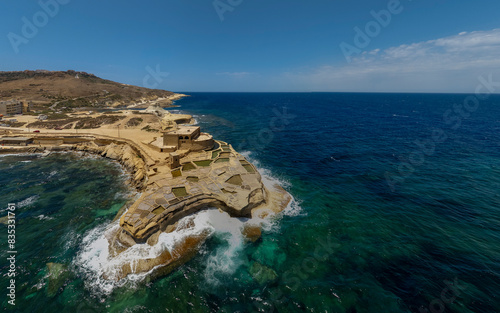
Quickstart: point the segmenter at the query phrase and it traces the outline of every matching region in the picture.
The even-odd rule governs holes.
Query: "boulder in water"
[[[47,263],[48,274],[47,279],[48,279],[48,283],[46,291],[49,297],[54,297],[57,293],[60,288],[61,288],[68,277],[68,273],[67,266],[63,264],[57,263]]]
[[[257,262],[253,262],[249,269],[250,273],[253,277],[260,285],[264,285],[275,281],[278,277],[275,271],[272,269],[268,267]]]

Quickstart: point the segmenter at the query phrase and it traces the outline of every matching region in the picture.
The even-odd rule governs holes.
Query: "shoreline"
[[[190,97],[190,95],[183,94],[179,93],[175,93],[175,94],[162,98],[161,97],[154,100],[147,100],[147,102],[143,102],[130,105],[126,106],[119,106],[111,108],[106,108],[109,109],[145,109],[151,106],[158,106],[164,108],[173,108],[178,107],[180,106],[174,104],[176,101],[186,97]]]
[[[218,141],[215,147],[207,151],[193,152],[186,151],[181,154],[183,162],[178,169],[170,170],[161,155],[135,140],[99,134],[99,129],[89,129],[87,133],[44,132],[32,136],[36,145],[29,145],[25,147],[1,147],[0,154],[10,154],[56,152],[83,152],[117,161],[131,176],[127,183],[139,193],[138,197],[126,203],[119,211],[113,221],[119,220],[119,228],[108,236],[110,257],[115,258],[128,249],[138,244],[143,244],[153,247],[158,243],[158,239],[161,234],[182,231],[185,226],[179,225],[179,221],[206,209],[215,208],[228,213],[230,217],[249,217],[263,220],[283,211],[292,202],[292,197],[280,186],[276,184],[268,188],[262,183],[260,174],[256,168],[227,143]],[[119,271],[106,275],[107,279],[118,281],[130,274],[137,274],[149,272],[153,269],[162,268],[159,272],[165,273],[188,261],[195,255],[207,237],[203,236],[186,237],[174,247],[173,251],[166,250],[152,259],[139,259],[134,266],[125,263]],[[261,233],[261,225],[242,228],[243,235],[250,241],[259,240]],[[204,165],[205,159],[210,159],[211,166]],[[16,136],[24,136],[27,132],[17,132]],[[191,170],[185,168],[187,164],[192,164]],[[196,177],[195,181],[189,177]]]
[[[1,147],[0,154],[16,154],[33,153],[56,152],[82,152],[104,157],[117,162],[130,174],[133,179],[132,187],[140,191],[144,188],[147,170],[147,164],[151,164],[152,160],[141,148],[133,144],[130,140],[105,136],[98,136],[94,134],[80,134],[76,136],[72,134],[61,134],[58,136],[52,136],[36,137],[40,140],[61,140],[64,142],[59,145],[38,145],[15,147]],[[139,156],[142,161],[132,161],[134,156]],[[95,144],[95,141],[100,141],[101,145]],[[122,144],[124,147],[117,146]]]

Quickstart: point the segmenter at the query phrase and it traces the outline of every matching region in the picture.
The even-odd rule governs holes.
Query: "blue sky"
[[[0,12],[0,70],[46,69],[51,70],[71,69],[93,73],[101,77],[125,83],[177,91],[335,91],[384,92],[473,92],[478,83],[478,76],[500,75],[500,0],[459,1],[445,0],[400,0],[371,1],[323,0],[310,1],[300,0],[150,0],[146,1],[44,0],[39,1],[3,0]],[[163,73],[155,80],[149,72],[157,70]],[[342,45],[350,49],[343,54]],[[359,36],[356,27],[364,34]]]

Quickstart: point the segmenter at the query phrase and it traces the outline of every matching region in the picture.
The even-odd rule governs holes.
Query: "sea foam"
[[[39,195],[33,195],[17,203],[17,207],[20,208],[28,206],[36,202],[40,197]]]
[[[235,251],[241,247],[242,240],[240,227],[243,223],[239,220],[230,218],[228,214],[215,209],[209,209],[184,218],[179,221],[179,230],[171,233],[163,233],[159,236],[157,244],[151,246],[147,244],[136,244],[116,256],[110,256],[108,238],[119,229],[118,220],[107,227],[103,225],[90,230],[83,238],[80,251],[73,264],[86,276],[87,288],[101,294],[109,294],[116,287],[128,284],[132,286],[141,281],[159,267],[156,267],[146,273],[128,275],[126,278],[116,281],[103,277],[117,277],[123,266],[129,264],[133,269],[139,260],[159,257],[166,250],[172,252],[176,246],[188,237],[199,236],[203,234],[226,233],[231,247]],[[220,255],[209,255],[210,272],[225,271],[226,262],[221,262]],[[231,261],[231,253],[223,252],[226,257],[225,261]]]
[[[136,244],[116,256],[110,256],[108,238],[120,228],[118,220],[109,225],[101,225],[88,232],[84,237],[80,246],[80,250],[73,264],[86,276],[87,288],[99,294],[104,295],[110,294],[115,288],[126,285],[134,287],[161,266],[157,266],[147,273],[129,274],[126,278],[116,281],[103,277],[117,277],[123,266],[129,264],[133,269],[139,260],[159,257],[166,249],[170,252],[187,238],[204,234],[210,237],[214,236],[222,243],[213,251],[204,250],[204,261],[206,265],[203,275],[208,285],[218,285],[225,279],[231,277],[245,261],[242,251],[245,245],[245,240],[242,233],[243,228],[248,225],[261,226],[265,232],[276,232],[279,228],[279,221],[283,215],[292,216],[301,214],[302,210],[299,204],[292,196],[292,200],[281,214],[264,218],[255,217],[250,219],[232,218],[228,214],[217,209],[207,209],[179,220],[179,230],[171,233],[163,233],[159,236],[157,244],[153,246],[146,244]],[[245,157],[256,166],[262,177],[263,184],[270,190],[274,189],[277,185],[285,188],[290,187],[290,183],[284,179],[274,176],[271,171],[260,167],[260,163],[251,157],[251,152],[242,152]]]

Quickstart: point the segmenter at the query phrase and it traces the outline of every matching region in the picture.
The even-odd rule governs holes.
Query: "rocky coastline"
[[[114,228],[107,236],[109,244],[109,256],[115,258],[128,249],[136,245],[144,245],[155,246],[161,233],[170,233],[182,230],[190,226],[178,223],[183,218],[209,208],[217,208],[235,218],[265,218],[283,210],[290,204],[291,196],[277,184],[269,188],[264,185],[257,169],[225,142],[218,142],[218,150],[195,153],[184,153],[183,164],[179,170],[182,174],[176,178],[176,172],[166,171],[164,161],[151,157],[147,151],[132,140],[93,134],[80,135],[46,135],[37,138],[38,146],[14,147],[0,149],[1,154],[14,153],[82,152],[100,156],[116,161],[121,164],[130,175],[129,184],[142,194],[134,203],[120,210],[115,220],[119,219],[119,227]],[[161,253],[150,258],[140,258],[133,263],[123,263],[120,269],[104,274],[105,278],[118,281],[130,274],[150,273],[156,275],[164,275],[192,258],[209,235],[204,233],[186,237],[171,250],[165,249]],[[246,226],[242,232],[249,241],[256,241],[260,236],[260,226]],[[203,166],[196,160],[207,158],[203,154],[220,156],[210,160],[211,166]],[[182,185],[186,194],[174,194],[176,185]],[[187,164],[199,164],[190,170],[185,169]],[[188,178],[196,177],[197,182]],[[46,144],[50,142],[57,142],[57,144]]]

